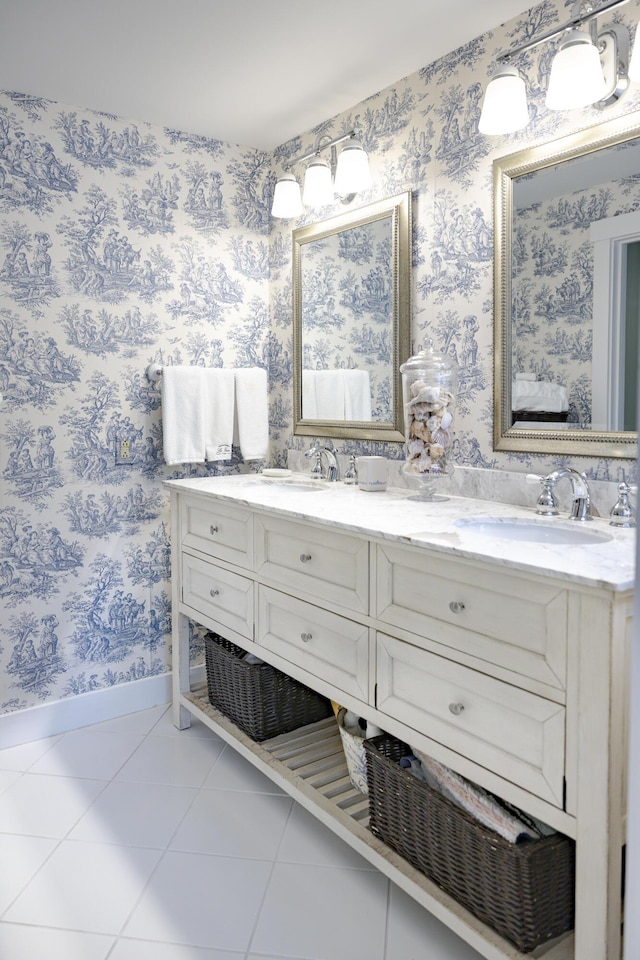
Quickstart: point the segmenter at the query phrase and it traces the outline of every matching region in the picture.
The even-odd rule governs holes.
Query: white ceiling
[[[271,149],[348,109],[477,36],[520,14],[531,5],[523,0],[255,0],[0,0],[0,88],[44,97],[77,107],[85,107],[246,146]]]

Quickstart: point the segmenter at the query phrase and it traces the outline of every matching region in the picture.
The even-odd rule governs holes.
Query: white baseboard
[[[172,673],[163,674],[105,688],[6,714],[0,716],[0,749],[6,748],[63,733],[89,725],[116,718],[131,713],[170,703]],[[191,684],[202,683],[205,678],[204,664],[190,669]]]

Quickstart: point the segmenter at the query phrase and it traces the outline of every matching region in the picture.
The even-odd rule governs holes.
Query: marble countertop
[[[223,499],[294,519],[303,519],[369,536],[406,543],[459,557],[477,560],[613,591],[633,589],[635,581],[635,529],[613,528],[607,520],[597,518],[587,524],[589,531],[599,531],[612,537],[610,541],[586,545],[546,544],[504,539],[479,533],[455,523],[466,517],[496,517],[532,520],[574,529],[579,523],[567,520],[565,513],[553,518],[536,517],[535,508],[453,496],[447,500],[431,503],[412,499],[412,490],[390,487],[384,492],[367,493],[353,485],[320,483],[316,488],[281,483],[258,475],[235,475],[230,477],[200,478],[165,481],[168,488]]]

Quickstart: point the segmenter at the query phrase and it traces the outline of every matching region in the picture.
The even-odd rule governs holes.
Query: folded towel
[[[165,462],[170,465],[181,463],[199,463],[205,460],[203,367],[166,365],[163,369],[162,387],[163,449]]]
[[[302,419],[318,419],[316,389],[316,377],[317,371],[309,370],[302,370]]]
[[[343,374],[344,378],[345,415],[346,421],[371,421],[372,417],[371,404],[371,393],[369,373],[363,370],[344,370]]]
[[[246,460],[265,459],[268,453],[269,431],[267,381],[266,369],[260,368],[236,368],[235,375],[236,420],[238,442],[242,456]]]
[[[345,386],[344,371],[339,370],[303,370],[303,403],[306,396],[307,403],[303,410],[305,419],[332,420],[345,420]]]
[[[479,822],[493,830],[507,840],[513,843],[540,838],[544,833],[539,827],[547,827],[531,819],[519,811],[517,816],[511,809],[506,808],[499,799],[422,752],[412,747],[413,754],[419,759],[423,775],[428,785],[475,817]],[[545,832],[550,832],[548,826]]]
[[[233,369],[203,368],[204,388],[204,433],[205,455],[208,461],[230,460],[232,456],[232,448],[234,424],[234,392],[235,378]]]

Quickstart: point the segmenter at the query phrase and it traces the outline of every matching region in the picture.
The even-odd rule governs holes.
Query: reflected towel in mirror
[[[349,369],[327,370],[310,370],[304,369],[302,375],[302,415],[304,419],[334,421],[371,421],[372,417],[371,404],[370,379],[367,371]]]
[[[512,385],[512,410],[546,411],[552,413],[560,413],[569,410],[567,389],[562,385],[545,381],[513,380]]]

